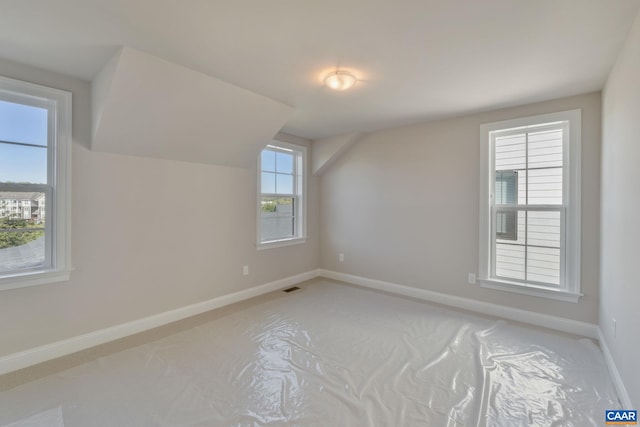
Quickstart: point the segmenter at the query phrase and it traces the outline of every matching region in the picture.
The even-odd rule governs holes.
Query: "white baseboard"
[[[225,306],[288,287],[319,276],[319,270],[312,270],[307,272],[285,278],[244,290],[214,298],[210,300],[168,311],[144,318],[107,328],[92,332],[9,355],[0,357],[0,375],[8,373],[96,346],[174,322]]]
[[[604,335],[600,327],[598,327],[597,330],[600,346],[616,389],[623,409],[633,409],[630,398],[621,376],[618,370]]]
[[[446,294],[407,286],[358,276],[327,270],[319,269],[320,276],[369,288],[424,300],[472,311],[488,315],[495,316],[561,331],[595,339],[598,339],[597,325],[589,323],[509,307]]]

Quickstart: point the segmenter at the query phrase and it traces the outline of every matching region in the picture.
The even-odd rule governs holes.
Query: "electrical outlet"
[[[344,255],[343,253],[339,253],[339,254],[338,258],[339,262],[344,262]]]
[[[243,275],[247,276],[248,274],[249,276],[249,267],[250,266],[247,265],[243,266]]]
[[[471,284],[476,284],[476,274],[474,273],[468,273],[468,283]]]
[[[612,318],[612,323],[613,337],[615,338],[617,334],[617,320],[614,318]]]

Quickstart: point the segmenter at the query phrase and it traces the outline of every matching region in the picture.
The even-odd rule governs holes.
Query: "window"
[[[580,142],[581,117],[580,109],[481,125],[480,230],[480,284],[485,287],[574,302],[578,301],[580,294]]]
[[[6,78],[0,77],[0,289],[8,289],[57,281],[67,280],[69,275],[70,251],[69,225],[70,203],[69,173],[71,150],[71,93]]]
[[[304,242],[306,232],[305,227],[305,186],[306,152],[305,147],[274,141],[274,145],[268,145],[261,153],[259,161],[258,186],[259,190],[258,205],[258,240],[259,248],[263,248]]]

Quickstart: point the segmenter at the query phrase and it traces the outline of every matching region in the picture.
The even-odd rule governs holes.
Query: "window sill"
[[[67,281],[70,279],[70,271],[67,270],[63,271],[30,272],[17,275],[7,276],[0,278],[0,291],[47,284],[52,283]]]
[[[302,237],[300,238],[296,238],[277,240],[259,243],[257,244],[257,250],[262,250],[281,247],[289,246],[293,245],[302,244],[306,242],[306,237]]]
[[[559,290],[532,285],[495,280],[481,279],[479,282],[481,287],[486,288],[503,291],[544,298],[574,303],[578,303],[580,298],[583,294],[579,293],[569,292],[565,290]]]

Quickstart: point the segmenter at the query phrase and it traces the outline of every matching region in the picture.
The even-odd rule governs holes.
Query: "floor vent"
[[[296,286],[289,288],[283,290],[283,292],[288,293],[299,290],[300,288]]]

